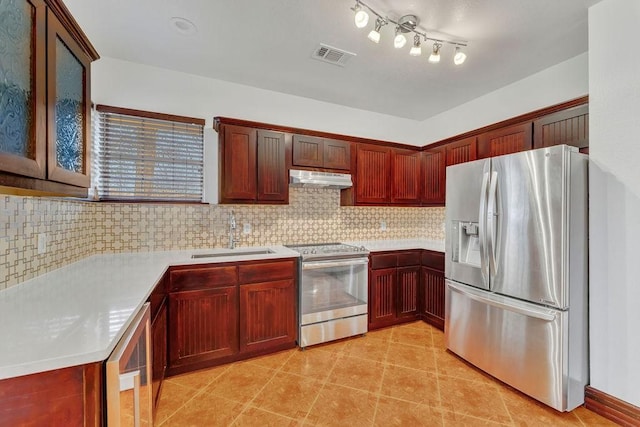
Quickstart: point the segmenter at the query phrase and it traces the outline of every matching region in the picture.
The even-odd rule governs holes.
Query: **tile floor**
[[[165,381],[156,416],[156,426],[300,426],[304,425],[367,426],[603,426],[614,424],[592,412],[581,407],[570,413],[559,413],[514,390],[462,361],[444,349],[444,338],[442,332],[420,321],[368,333],[365,337],[358,337],[308,348],[304,352],[297,349],[169,378]]]

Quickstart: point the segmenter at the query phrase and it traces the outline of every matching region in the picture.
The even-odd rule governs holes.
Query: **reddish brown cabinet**
[[[286,166],[286,146],[284,133],[261,130],[249,127],[222,124],[219,126],[220,178],[219,183],[220,203],[286,203],[288,199],[288,180]]]
[[[374,329],[416,319],[418,314],[418,298],[420,274],[420,250],[413,251],[398,251],[374,253],[370,255],[369,289],[369,329]]]
[[[446,151],[446,166],[454,165],[460,163],[471,161],[477,159],[477,137],[474,136],[457,141],[445,145]]]
[[[532,121],[505,127],[481,134],[478,139],[478,158],[484,158],[491,157],[523,151],[531,149],[533,145],[532,136]]]
[[[446,152],[444,147],[427,150],[422,152],[422,166],[421,170],[422,182],[422,204],[430,206],[444,206],[445,202],[445,179],[446,157]]]
[[[332,139],[302,135],[293,135],[292,142],[292,165],[297,166],[325,169],[333,169],[341,171],[349,171],[351,167],[351,147],[349,142]]]
[[[158,404],[163,379],[164,380],[168,363],[167,347],[168,337],[168,308],[167,285],[169,277],[166,273],[157,285],[156,285],[148,299],[150,306],[151,330],[152,366],[152,383],[154,407]]]
[[[576,107],[571,108],[547,115],[534,121],[534,137],[533,148],[540,148],[563,144],[571,145],[579,148],[583,151],[588,148],[589,142],[589,112],[588,105],[581,105]]]
[[[444,253],[426,250],[423,250],[421,257],[421,286],[419,294],[419,304],[421,317],[428,323],[432,324],[440,329],[444,329],[445,305],[444,259]]]
[[[172,375],[283,349],[294,347],[297,336],[296,305],[296,260],[287,259],[282,260],[196,265],[172,267],[169,273],[169,366],[168,373]]]
[[[390,200],[391,168],[391,148],[385,146],[368,144],[358,144],[357,147],[356,163],[357,161],[355,185],[355,200],[356,204],[387,204]]]
[[[391,150],[391,168],[392,178],[390,203],[396,205],[419,205],[421,200],[420,185],[420,151],[397,149]]]

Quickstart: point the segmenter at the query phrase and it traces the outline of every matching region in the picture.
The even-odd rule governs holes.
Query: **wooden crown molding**
[[[94,61],[100,58],[99,54],[91,43],[88,38],[70,12],[61,0],[45,0],[46,4],[52,11],[65,28],[72,36],[90,58]]]

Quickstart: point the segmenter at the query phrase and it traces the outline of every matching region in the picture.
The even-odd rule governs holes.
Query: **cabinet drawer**
[[[225,266],[223,267],[198,267],[175,270],[170,270],[170,291],[176,291],[191,290],[234,285],[237,283],[236,266]]]
[[[426,250],[422,250],[422,266],[438,270],[444,271],[444,253]]]
[[[397,256],[394,254],[371,254],[371,269],[377,269],[392,268],[396,266],[397,260]]]
[[[289,260],[286,261],[257,263],[239,266],[239,281],[241,284],[248,283],[254,283],[293,278],[296,272],[295,269],[295,260]]]
[[[420,255],[420,250],[416,251],[397,252],[397,266],[403,266],[420,265],[421,260]]]

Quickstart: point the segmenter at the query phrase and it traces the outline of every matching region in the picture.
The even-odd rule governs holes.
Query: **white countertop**
[[[8,378],[104,360],[108,357],[142,305],[169,266],[185,264],[230,262],[297,257],[298,253],[282,246],[271,246],[272,254],[231,256],[191,259],[191,254],[229,252],[224,249],[95,255],[40,276],[0,292],[0,379]],[[238,248],[237,253],[265,248]]]
[[[398,240],[386,240],[364,241],[345,242],[345,243],[359,246],[363,246],[371,252],[418,249],[423,249],[441,252],[444,252],[445,248],[445,242],[439,240],[417,239],[402,239]]]

